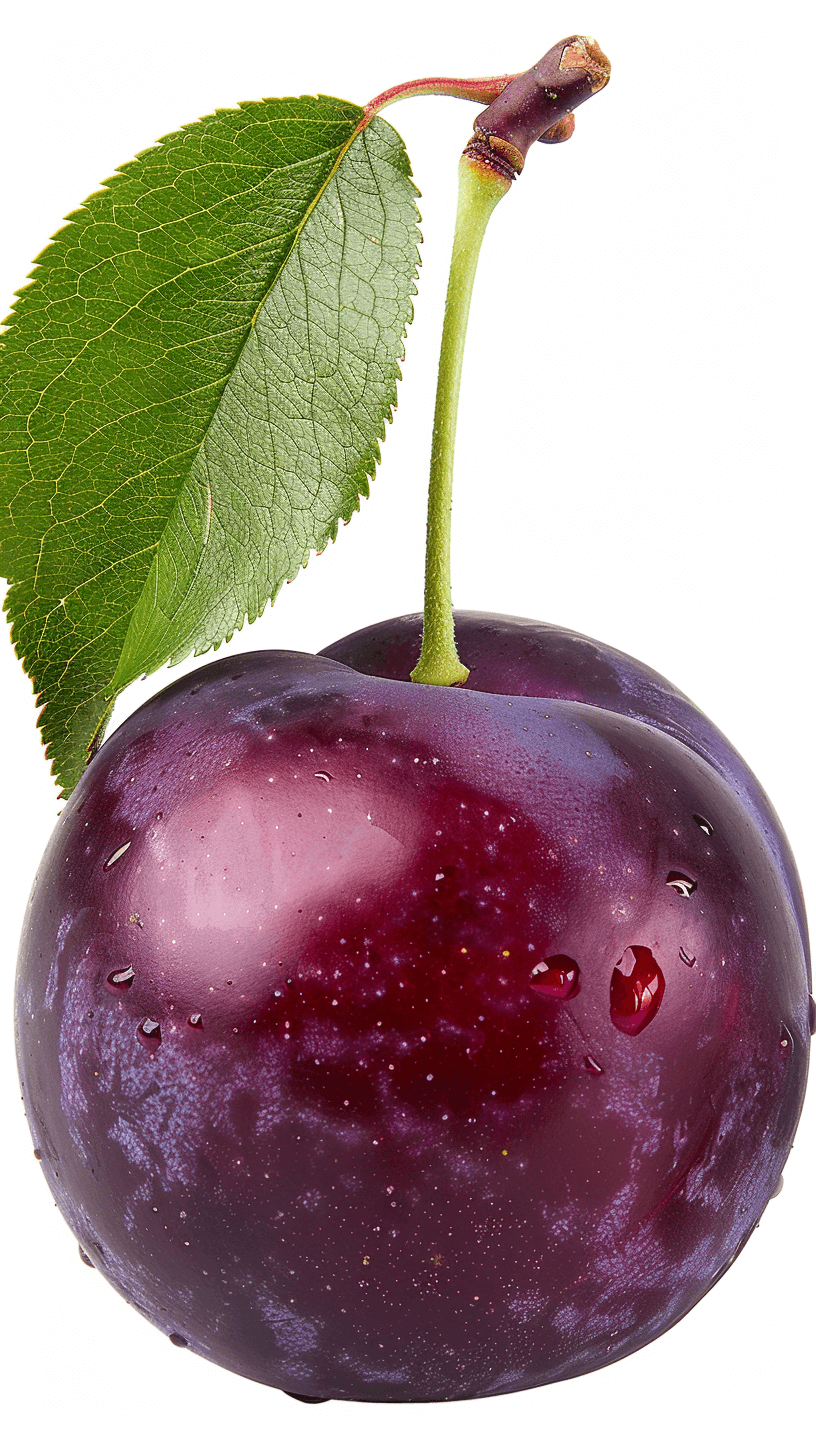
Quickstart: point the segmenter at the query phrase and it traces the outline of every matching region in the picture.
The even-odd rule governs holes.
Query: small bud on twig
[[[536,141],[557,142],[569,139],[574,128],[573,109],[608,84],[611,69],[609,61],[591,37],[573,36],[556,43],[534,67],[512,79],[491,104],[475,119],[473,136],[465,149],[465,156],[489,167],[510,181],[522,170],[529,147]]]

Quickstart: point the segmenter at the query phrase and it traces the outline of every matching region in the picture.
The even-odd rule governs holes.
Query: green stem
[[[450,562],[453,468],[458,403],[469,308],[481,244],[488,221],[497,204],[511,183],[491,168],[465,155],[460,160],[458,206],[442,335],[430,467],[427,526],[423,639],[420,658],[410,677],[415,682],[449,686],[464,683],[469,671],[459,660],[454,638]]]

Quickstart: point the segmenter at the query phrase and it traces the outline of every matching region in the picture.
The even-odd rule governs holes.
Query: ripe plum
[[[749,1236],[779,1180],[801,1109],[808,1059],[808,995],[796,901],[755,803],[677,735],[598,703],[550,697],[418,685],[364,674],[326,657],[262,651],[216,662],[175,683],[133,714],[100,749],[61,816],[34,887],[21,945],[17,997],[19,1062],[27,1111],[47,1182],[78,1240],[112,1284],[177,1343],[254,1379],[311,1399],[450,1400],[523,1389],[597,1368],[645,1344],[683,1315],[720,1276]]]

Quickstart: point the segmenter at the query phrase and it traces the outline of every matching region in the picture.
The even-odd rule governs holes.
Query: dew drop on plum
[[[110,972],[106,979],[108,985],[116,989],[126,989],[132,985],[135,978],[132,966],[128,966],[118,970]]]
[[[286,1391],[282,1392],[291,1398],[303,1403],[311,1404],[328,1403],[328,1398],[319,1397],[300,1394],[295,1392]]]
[[[565,1000],[574,997],[579,991],[580,970],[576,962],[567,955],[556,954],[540,962],[532,971],[531,989],[546,999]]]
[[[109,871],[126,852],[131,846],[132,840],[119,846],[108,858],[104,863],[103,868],[105,872]]]
[[[777,1182],[771,1195],[772,1199],[779,1196],[783,1189],[784,1183],[784,1178],[781,1174]]]
[[[686,952],[682,946],[679,948],[679,955],[684,964],[689,967],[693,967],[696,963],[696,957]]]
[[[713,835],[713,829],[710,823],[701,815],[695,812],[692,817],[694,821],[704,834],[710,837]]]
[[[812,996],[809,999],[808,1017],[809,1019],[809,1028],[811,1036],[816,1032],[816,1002]]]
[[[191,1027],[198,1028],[202,1026],[202,1014],[199,1012],[193,1012],[188,1019],[188,1023]]]
[[[169,1336],[170,1341],[176,1348],[188,1348],[188,1342],[185,1337],[178,1333],[172,1332]]]
[[[95,1267],[92,1261],[83,1248],[82,1245],[78,1245],[78,1252],[82,1263],[87,1267],[93,1268]]]
[[[155,1020],[149,1017],[145,1017],[139,1025],[138,1030],[139,1034],[153,1044],[157,1044],[161,1042],[161,1033],[160,1024]]]
[[[794,1042],[792,1034],[786,1025],[783,1022],[780,1027],[780,1048],[786,1057],[790,1056],[794,1047]]]
[[[315,778],[328,783],[332,781],[332,775],[324,771],[319,771],[314,774]]]
[[[637,1035],[649,1025],[659,1009],[665,989],[663,972],[649,949],[642,946],[629,946],[616,964],[610,981],[610,1016],[615,1027],[628,1035]]]
[[[670,871],[666,878],[666,885],[672,887],[682,898],[689,898],[697,889],[697,882],[687,874],[679,871]]]
[[[598,1076],[603,1074],[603,1068],[597,1060],[589,1053],[584,1059],[584,1065],[587,1071],[594,1075]]]

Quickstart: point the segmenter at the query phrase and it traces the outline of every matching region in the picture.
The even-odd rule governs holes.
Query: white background
[[[595,34],[614,64],[611,88],[580,110],[569,145],[534,149],[524,174],[491,222],[477,281],[464,380],[456,467],[454,602],[568,624],[644,659],[685,690],[739,747],[769,791],[788,830],[812,906],[816,882],[812,737],[812,195],[814,10],[808,0],[781,0],[769,9],[715,0],[487,4],[275,3],[144,0],[137,6],[42,0],[3,21],[1,309],[60,220],[132,153],[181,124],[245,98],[323,91],[362,103],[389,84],[429,74],[479,75],[527,68],[557,39],[578,29]],[[81,1263],[32,1156],[12,1064],[11,985],[22,906],[58,808],[37,738],[31,690],[9,647],[0,644],[4,779],[0,918],[5,980],[0,1119],[6,1188],[2,1208],[6,1431],[15,1420],[14,1452],[138,1453],[352,1449],[359,1453],[507,1449],[597,1453],[754,1452],[799,1446],[812,1431],[816,1095],[801,1125],[781,1194],[733,1270],[680,1325],[635,1357],[586,1378],[520,1395],[452,1406],[302,1406],[175,1349]],[[269,646],[315,650],[354,627],[420,606],[426,476],[435,369],[454,205],[456,161],[477,110],[468,103],[433,98],[400,103],[386,114],[405,139],[423,197],[424,263],[397,414],[371,498],[336,541],[228,651]],[[116,721],[169,680],[165,671],[125,693]]]

